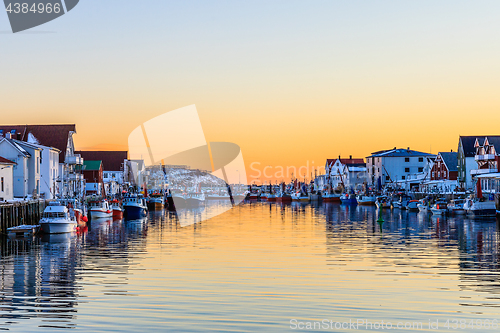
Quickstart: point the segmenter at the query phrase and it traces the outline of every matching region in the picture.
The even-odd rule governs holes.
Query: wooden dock
[[[0,234],[6,234],[8,228],[23,225],[37,225],[45,208],[49,201],[50,200],[33,200],[29,201],[23,201],[11,203],[0,203]]]

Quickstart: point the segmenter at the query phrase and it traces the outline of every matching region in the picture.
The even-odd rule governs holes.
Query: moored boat
[[[420,201],[418,200],[410,200],[406,206],[406,209],[410,211],[419,211],[418,203],[419,205]]]
[[[44,210],[42,217],[39,223],[41,230],[45,233],[53,234],[56,233],[66,233],[76,231],[77,225],[77,221],[74,215],[72,217],[67,207],[57,201],[54,202],[50,202],[48,206]]]
[[[451,200],[451,202],[447,205],[448,211],[449,214],[454,215],[464,215],[466,212],[464,208],[464,205],[465,201],[460,199],[454,199],[456,200]]]
[[[464,209],[465,209],[468,215],[475,217],[496,217],[496,207],[494,201],[482,201],[478,199],[472,200],[474,199],[467,199],[464,205]]]
[[[159,193],[154,193],[150,195],[148,203],[148,208],[151,210],[162,210],[164,207],[164,202],[165,200],[163,195]]]
[[[376,197],[371,195],[365,195],[361,194],[357,196],[357,201],[359,205],[375,205],[376,203]]]
[[[113,199],[115,200],[110,201],[110,206],[112,211],[112,215],[113,219],[122,219],[124,215],[124,210],[121,206],[119,201],[117,199]]]
[[[186,196],[186,203],[188,207],[196,207],[204,203],[205,201],[205,195],[202,193],[196,192],[198,193],[188,193]]]
[[[102,199],[104,200],[100,200],[90,201],[89,204],[89,211],[91,219],[100,218],[105,218],[112,217],[113,213],[109,205],[109,201]]]
[[[444,215],[446,214],[448,210],[448,206],[447,202],[443,201],[437,201],[430,209],[433,215]]]
[[[126,219],[140,219],[147,216],[148,211],[146,202],[145,198],[141,195],[131,194],[123,198],[123,206]]]
[[[346,193],[340,197],[341,203],[345,205],[357,205],[358,203],[355,194],[350,194]]]
[[[425,200],[420,200],[417,205],[418,211],[421,212],[425,213],[429,211],[429,205],[427,201]]]

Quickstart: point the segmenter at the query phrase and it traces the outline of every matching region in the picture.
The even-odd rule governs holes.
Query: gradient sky
[[[76,123],[78,134],[75,138],[78,146],[84,148],[103,144],[126,145],[128,134],[138,125],[165,112],[196,103],[208,141],[225,141],[237,143],[242,149],[246,163],[259,162],[261,166],[301,166],[308,162],[323,165],[326,158],[352,155],[363,158],[374,151],[398,146],[433,152],[456,150],[459,135],[497,134],[500,117],[500,3],[496,1],[238,1],[82,0],[73,11],[54,21],[23,33],[11,34],[6,12],[0,12],[0,93],[2,124],[40,123]]]

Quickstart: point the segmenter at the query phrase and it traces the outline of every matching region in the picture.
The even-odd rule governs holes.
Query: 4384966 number
[[[61,12],[61,5],[58,3],[54,4],[48,3],[47,4],[41,3],[37,3],[39,4],[33,3],[31,6],[27,3],[9,3],[5,10],[9,13],[13,13],[17,14],[22,13],[26,14],[29,13],[36,13],[40,14],[45,13],[55,13],[57,14]]]

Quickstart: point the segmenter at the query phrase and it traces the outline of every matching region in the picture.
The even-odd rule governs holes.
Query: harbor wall
[[[22,225],[34,225],[38,224],[44,210],[49,201],[50,200],[33,200],[29,201],[23,201],[11,203],[0,203],[0,233],[5,234],[7,233],[7,228]]]

